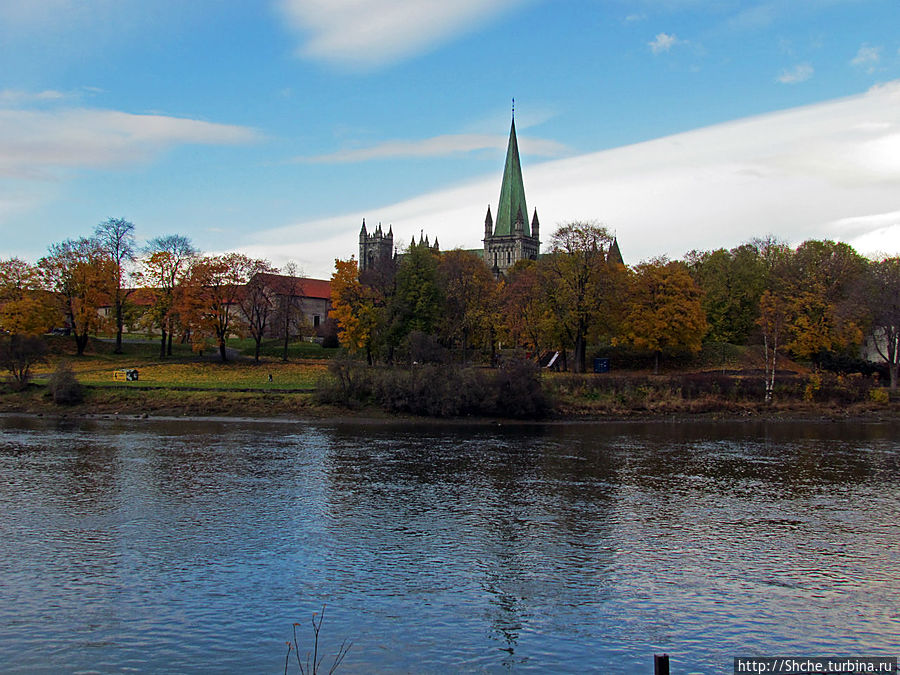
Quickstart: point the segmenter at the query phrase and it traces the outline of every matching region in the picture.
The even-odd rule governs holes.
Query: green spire
[[[522,213],[524,236],[530,236],[527,208],[515,129],[514,119],[513,117],[511,128],[501,189],[500,198],[495,226],[494,235],[510,235],[515,233],[515,224],[518,214]]]

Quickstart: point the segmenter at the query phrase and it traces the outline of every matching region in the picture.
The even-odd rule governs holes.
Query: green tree
[[[417,244],[413,243],[399,262],[396,277],[396,291],[391,299],[392,307],[390,313],[392,322],[389,328],[388,340],[390,345],[395,347],[401,344],[411,332],[416,331],[430,335],[436,334],[443,310],[443,299],[438,279],[438,254],[426,243]]]
[[[624,342],[653,352],[655,356],[655,373],[659,372],[659,358],[662,353],[684,350],[698,352],[708,327],[701,303],[702,293],[683,264],[659,258],[636,266],[630,284],[626,312],[623,322],[621,335],[615,342]]]
[[[746,244],[728,251],[721,249],[709,252],[691,252],[687,257],[689,270],[703,293],[702,303],[710,327],[708,338],[716,341],[737,344],[745,344],[756,329],[756,320],[759,315],[759,300],[767,283],[767,264],[753,244]]]

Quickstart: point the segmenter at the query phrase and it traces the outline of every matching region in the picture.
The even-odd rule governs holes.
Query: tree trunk
[[[219,338],[218,343],[219,350],[221,362],[225,363],[227,360],[227,354],[225,341],[223,338]]]
[[[656,350],[654,356],[654,375],[659,375],[660,350]]]
[[[255,362],[258,363],[259,361],[260,352],[261,346],[261,338],[255,340]]]
[[[172,331],[171,327],[168,333],[167,348],[167,356],[172,356],[173,329]]]
[[[160,354],[160,358],[166,358],[166,344],[167,332],[165,328],[161,328],[161,333]]]
[[[77,355],[82,357],[88,342],[88,334],[85,332],[79,335],[76,331],[75,336]]]
[[[586,338],[583,333],[576,336],[573,353],[574,366],[574,372],[579,373],[584,373],[586,366]]]
[[[118,354],[122,354],[123,328],[124,320],[122,302],[117,300],[116,303],[116,325],[117,329],[116,336],[116,345],[114,353]]]

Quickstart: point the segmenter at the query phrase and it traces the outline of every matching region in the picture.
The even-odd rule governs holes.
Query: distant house
[[[333,330],[328,325],[328,314],[331,308],[331,281],[325,280],[296,277],[267,273],[259,273],[253,278],[261,281],[274,292],[275,296],[280,299],[291,297],[295,297],[305,325],[312,328],[316,337],[323,337]],[[276,299],[275,305],[279,304]]]

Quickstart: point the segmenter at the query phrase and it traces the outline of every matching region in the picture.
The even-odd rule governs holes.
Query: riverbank
[[[337,420],[348,419],[372,421],[411,420],[436,422],[440,419],[387,413],[377,405],[366,405],[351,409],[319,403],[312,391],[252,391],[115,387],[85,387],[85,400],[80,404],[64,406],[54,404],[45,386],[31,385],[25,392],[0,392],[0,414],[21,414],[53,417],[210,418],[254,420]],[[696,399],[677,398],[671,395],[657,399],[646,397],[638,401],[611,402],[589,397],[568,394],[564,400],[557,400],[552,411],[541,422],[660,420],[675,421],[704,420],[848,420],[887,421],[900,420],[900,401],[844,403],[788,400],[771,403],[727,400],[707,395]],[[468,423],[497,423],[497,417],[447,418],[451,423],[463,419]]]

